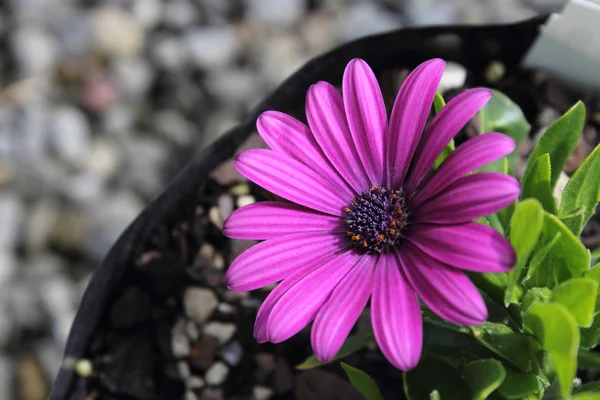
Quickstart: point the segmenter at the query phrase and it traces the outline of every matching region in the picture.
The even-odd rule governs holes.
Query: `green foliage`
[[[589,327],[593,320],[594,312],[598,289],[598,283],[596,280],[584,278],[575,278],[564,282],[554,289],[552,293],[551,300],[564,306],[568,309],[575,319],[578,325],[584,327]]]
[[[548,170],[551,171],[550,184],[551,193],[570,154],[575,150],[583,129],[585,120],[585,107],[582,102],[577,102],[574,106],[548,128],[540,139],[530,156],[524,175],[523,181],[526,181],[528,176],[532,173],[535,166],[541,156],[548,154],[549,158]]]
[[[494,359],[484,359],[473,361],[467,364],[463,371],[463,377],[471,389],[473,400],[484,400],[502,384],[506,376],[506,371],[502,363]]]
[[[436,358],[430,357],[423,357],[416,368],[404,374],[404,384],[406,396],[410,400],[430,400],[432,392],[437,391],[442,400],[463,399],[469,399],[471,392],[467,384],[462,377],[459,371],[446,362]]]
[[[531,128],[519,106],[499,91],[493,90],[493,96],[483,109],[479,112],[481,133],[490,132],[501,132],[513,138],[518,146],[527,135]],[[510,171],[514,171],[518,162],[518,155],[516,150],[508,158]],[[484,167],[483,170],[494,171],[502,171],[503,168],[501,160]]]
[[[377,385],[371,377],[367,374],[361,370],[353,367],[349,365],[342,362],[341,366],[346,373],[352,385],[364,396],[366,400],[383,400],[381,393]]]
[[[446,146],[440,155],[439,155],[434,164],[434,168],[438,168],[441,163],[446,159],[451,152],[455,150],[455,146],[454,139],[453,138]],[[445,106],[445,102],[442,96],[439,92],[436,92],[434,99],[434,110],[436,114],[440,112],[441,109]]]
[[[530,170],[529,174],[526,174],[522,182],[522,199],[526,199],[531,198],[536,199],[542,204],[544,209],[549,213],[556,214],[556,204],[552,193],[551,182],[550,157],[549,153],[545,153],[536,160]]]

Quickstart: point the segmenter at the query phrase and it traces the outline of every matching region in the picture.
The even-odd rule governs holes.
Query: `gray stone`
[[[14,384],[14,373],[15,369],[12,360],[7,356],[3,354],[0,354],[0,399],[7,399],[13,398],[15,391],[13,384]]]
[[[152,39],[152,45],[150,46],[150,50],[153,61],[160,67],[169,70],[178,70],[184,67],[188,59],[187,49],[179,37],[172,35],[160,35]]]
[[[26,224],[25,241],[27,248],[31,251],[37,251],[43,249],[46,245],[55,224],[59,217],[59,212],[57,204],[51,200],[40,200],[33,205],[29,213],[29,217]]]
[[[154,128],[169,140],[179,145],[189,145],[192,140],[192,132],[193,128],[189,122],[184,118],[182,114],[175,110],[171,109],[167,109],[165,110],[158,110],[154,115]]]
[[[163,1],[159,0],[134,0],[132,7],[132,11],[137,21],[143,26],[147,29],[151,29],[160,23],[164,9],[164,5]]]
[[[106,6],[94,9],[92,16],[92,28],[94,33],[95,43],[95,48],[100,52],[110,57],[129,57],[137,55],[143,47],[145,39],[145,33],[140,23],[134,18],[132,14],[112,6]]]
[[[235,28],[227,26],[215,27],[191,28],[184,33],[184,39],[192,60],[196,66],[208,69],[222,67],[231,62],[237,55],[241,46],[239,35]]]
[[[171,0],[164,3],[163,17],[165,25],[175,28],[184,28],[195,23],[200,16],[198,7],[188,0]]]
[[[87,172],[103,179],[107,179],[117,172],[121,161],[121,154],[113,142],[102,138],[98,138],[93,141],[83,165],[86,171]]]
[[[243,349],[241,345],[238,341],[233,341],[228,345],[221,350],[220,355],[222,359],[226,361],[229,365],[233,367],[237,366],[240,362],[242,358],[243,354]]]
[[[249,17],[253,19],[258,23],[262,25],[266,25],[277,28],[288,28],[296,23],[302,18],[307,7],[307,0],[249,0],[247,3],[247,12]]]
[[[179,375],[182,379],[186,379],[190,377],[191,373],[189,364],[185,361],[180,361],[177,363],[177,367]]]
[[[7,191],[0,193],[0,222],[0,248],[13,248],[17,246],[19,241],[20,235],[24,227],[24,223],[25,211],[24,206],[20,199],[17,195]]]
[[[186,387],[190,390],[199,389],[205,386],[204,380],[201,378],[197,376],[190,376],[186,381]]]
[[[175,358],[182,358],[188,356],[190,352],[190,346],[189,339],[184,335],[180,334],[172,335],[171,342],[171,350]]]
[[[52,148],[62,160],[76,166],[80,165],[88,153],[91,141],[91,130],[87,119],[83,113],[76,108],[69,106],[63,106],[53,110],[51,115],[50,130],[50,143]]]
[[[11,251],[0,248],[0,286],[4,284],[9,284],[10,280],[16,271],[17,260],[16,259]]]
[[[11,39],[12,49],[19,64],[19,71],[22,76],[27,77],[40,74],[51,73],[54,68],[58,58],[58,46],[53,36],[41,28],[32,26],[23,26],[13,34]]]
[[[270,398],[271,398],[274,393],[273,389],[270,388],[265,386],[256,386],[254,387],[253,388],[253,395],[255,400],[266,400]]]
[[[229,371],[229,367],[222,362],[218,361],[211,366],[208,370],[205,375],[205,380],[207,384],[212,385],[219,385],[223,383],[226,379]]]
[[[364,36],[388,31],[399,28],[400,24],[397,17],[395,17],[381,9],[376,2],[372,2],[360,1],[344,9],[337,19],[337,30],[339,39],[343,41],[349,41]]]
[[[467,71],[462,65],[452,62],[447,62],[439,85],[438,90],[443,93],[448,90],[453,89],[462,88],[466,80],[467,75]]]
[[[213,336],[219,339],[220,344],[224,344],[232,338],[235,333],[237,328],[235,324],[231,323],[215,322],[210,322],[205,325],[203,330],[205,334]]]
[[[154,78],[154,72],[152,66],[144,58],[125,58],[117,61],[113,66],[116,84],[121,88],[123,95],[131,99],[138,99],[141,97],[145,96]]]
[[[212,290],[198,287],[190,287],[185,291],[183,301],[186,314],[195,322],[202,325],[213,313],[217,305],[217,298]]]
[[[215,70],[207,77],[206,82],[208,89],[213,93],[221,98],[226,102],[234,104],[242,104],[251,100],[255,97],[257,92],[260,92],[259,80],[255,72],[248,69],[231,68],[219,69]]]

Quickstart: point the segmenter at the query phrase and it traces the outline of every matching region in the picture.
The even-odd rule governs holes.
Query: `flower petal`
[[[444,191],[415,209],[414,218],[415,222],[448,224],[465,222],[492,214],[504,208],[512,203],[518,198],[520,191],[519,183],[514,178],[504,174],[495,172],[482,172],[462,177]]]
[[[347,245],[347,238],[341,235],[312,233],[312,232],[284,236],[268,240],[251,247],[235,259],[229,267],[226,273],[225,279],[227,286],[230,290],[241,291],[253,290],[282,280],[296,270],[310,269],[313,264],[322,264],[324,259],[330,259],[344,250]]]
[[[430,179],[423,183],[410,202],[412,207],[417,207],[426,200],[436,195],[466,174],[475,170],[480,167],[509,154],[515,149],[515,143],[513,139],[506,135],[499,133],[487,133],[468,140],[449,155],[431,177]]]
[[[402,275],[394,254],[387,254],[380,257],[377,263],[375,283],[371,302],[372,324],[376,341],[380,349],[387,359],[397,368],[404,371],[414,368],[420,359],[423,341],[422,320],[417,296]]]
[[[372,186],[383,184],[384,172],[384,137],[387,126],[387,117],[383,97],[377,80],[373,72],[366,62],[360,59],[352,59],[347,66],[343,78],[343,98],[348,124],[354,143]]]
[[[495,230],[487,226],[473,222],[469,222],[450,226],[416,223],[409,227],[407,239],[425,253],[445,264],[461,269],[479,272],[506,272],[512,268],[516,260],[516,254],[511,244],[505,237]]]
[[[351,188],[337,172],[329,162],[314,138],[312,133],[306,125],[290,116],[280,112],[274,111],[266,111],[260,115],[257,121],[257,129],[259,133],[268,146],[275,151],[288,156],[302,163],[312,169],[320,175],[328,178],[334,186],[336,190],[348,197],[356,195]]]
[[[263,343],[268,341],[267,330],[267,326],[268,318],[272,310],[282,296],[292,287],[301,280],[308,274],[318,268],[322,267],[328,260],[323,263],[315,263],[311,264],[311,268],[306,270],[305,269],[297,270],[287,277],[273,289],[265,299],[259,310],[255,321],[253,335],[255,339],[258,343]],[[330,259],[336,257],[332,254]]]
[[[445,62],[440,59],[433,59],[423,63],[413,70],[403,83],[394,103],[390,119],[390,123],[387,133],[386,147],[388,151],[387,156],[387,171],[388,187],[400,187],[404,179],[427,120],[435,94],[444,70]]]
[[[331,260],[307,275],[282,295],[269,314],[267,325],[267,333],[269,341],[273,343],[278,343],[286,340],[297,333],[312,321],[319,309],[328,298],[331,292],[344,277],[359,261],[359,255],[352,251],[348,251]]]
[[[234,162],[235,168],[245,177],[267,190],[290,201],[325,213],[339,216],[343,215],[343,208],[352,201],[353,197],[344,197],[343,193],[337,192],[327,178],[321,176],[303,164],[284,155],[270,150],[262,149],[251,149],[239,154]]]
[[[435,117],[428,128],[418,146],[416,151],[411,170],[405,185],[408,193],[414,191],[425,176],[430,170],[436,159],[450,141],[466,124],[488,101],[492,97],[492,92],[488,89],[478,88],[465,91],[448,102]]]
[[[447,266],[425,254],[413,245],[407,242],[403,248],[402,256],[404,273],[411,285],[426,305],[435,313],[442,318],[450,322],[461,325],[477,325],[483,323],[487,318],[487,310],[484,300],[475,286],[469,279],[464,272]]]
[[[313,211],[304,207],[294,204],[271,201],[265,201],[248,205],[233,212],[225,221],[223,231],[224,235],[230,238],[252,240],[262,240],[271,239],[290,234],[306,232],[324,233],[335,232],[344,232],[343,219]]]
[[[311,343],[316,357],[321,361],[329,361],[337,354],[365,307],[371,295],[374,283],[374,274],[376,258],[371,256],[364,256],[361,260],[355,265],[335,288],[326,302],[317,314],[311,332]]]
[[[343,98],[331,84],[324,82],[319,82],[309,87],[306,103],[306,113],[309,125],[317,142],[331,163],[357,193],[368,190],[371,186],[352,138],[345,115]]]

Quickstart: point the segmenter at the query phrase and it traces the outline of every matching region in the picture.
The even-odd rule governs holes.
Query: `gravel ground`
[[[457,23],[508,22],[559,9],[564,0],[405,0],[401,1],[301,0],[8,0],[0,3],[0,244],[0,400],[19,399],[28,400],[45,399],[61,361],[63,347],[80,298],[91,273],[123,229],[183,165],[186,159],[244,116],[245,111],[310,58],[356,37],[404,26]],[[208,370],[202,378],[187,380],[188,387],[216,384],[241,357],[239,343],[229,341],[235,330],[224,317],[203,325],[204,334],[215,342],[201,347],[219,349],[219,361],[209,365],[198,355],[199,368]],[[190,354],[190,338],[199,338],[192,325],[184,321],[173,327],[171,349],[174,354]],[[194,305],[200,297],[217,311],[217,316],[227,314],[227,307],[217,303],[211,291],[191,287],[184,298]],[[227,188],[229,194],[219,205],[223,213],[252,198],[248,187]],[[200,249],[217,272],[223,268],[223,261],[207,244]],[[207,310],[187,310],[189,319],[207,322]],[[269,355],[255,361],[267,370],[277,368]],[[258,386],[255,398],[268,398],[271,388]],[[135,291],[124,298],[139,298]],[[183,365],[178,375],[188,375]],[[151,255],[139,264],[152,261]]]

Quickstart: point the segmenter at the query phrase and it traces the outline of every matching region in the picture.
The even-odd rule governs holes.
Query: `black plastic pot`
[[[513,95],[529,115],[528,108],[534,107],[535,102],[527,98],[528,76],[520,71],[520,61],[534,40],[547,17],[542,16],[516,24],[488,26],[461,26],[403,29],[386,34],[368,37],[349,43],[311,61],[286,81],[272,94],[251,111],[246,122],[232,129],[210,146],[200,152],[154,201],[148,205],[117,241],[94,274],[85,292],[70,333],[65,352],[65,364],[55,380],[50,400],[63,400],[81,398],[86,379],[74,371],[72,361],[88,358],[93,338],[126,278],[132,274],[134,258],[144,247],[158,227],[175,218],[191,204],[190,200],[212,171],[219,165],[232,157],[244,141],[255,129],[256,118],[263,110],[272,109],[286,112],[303,108],[306,90],[313,83],[320,79],[339,84],[344,67],[349,60],[356,57],[364,58],[379,76],[398,68],[411,68],[428,59],[438,57],[461,64],[468,69],[470,85],[493,86],[484,79],[485,71],[493,61],[500,61],[505,67],[505,78],[496,84],[502,90],[523,90]],[[154,371],[153,379],[160,380],[160,371]],[[154,398],[166,398],[164,393],[154,393]],[[132,360],[133,369],[137,360]]]

